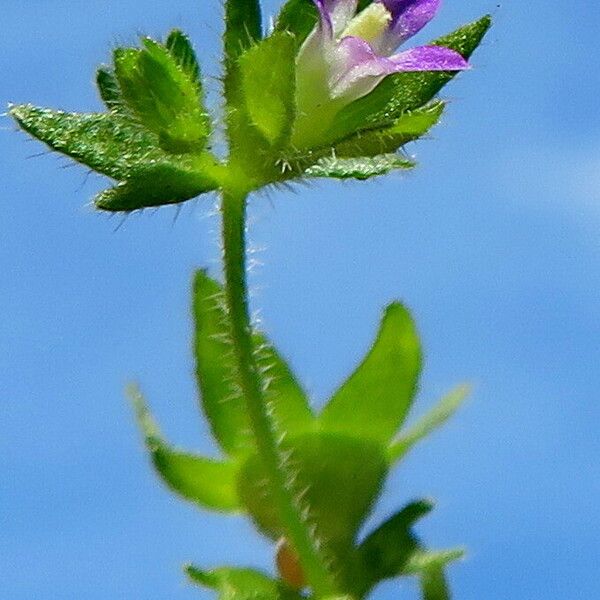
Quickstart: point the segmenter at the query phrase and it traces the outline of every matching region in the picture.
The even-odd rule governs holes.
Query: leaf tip
[[[145,398],[141,391],[140,386],[136,383],[132,382],[126,386],[126,394],[134,410],[135,416],[149,450],[152,452],[161,444],[161,434],[157,424],[152,417]]]
[[[214,588],[216,584],[214,576],[212,576],[210,572],[201,569],[197,567],[192,564],[188,564],[183,567],[184,572],[190,580],[194,583],[210,588]]]

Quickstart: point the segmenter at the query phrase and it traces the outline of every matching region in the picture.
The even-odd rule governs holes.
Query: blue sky
[[[594,57],[600,23],[600,4],[586,0],[572,4],[447,0],[441,15],[422,38],[433,37],[491,11],[497,24],[474,59],[475,68],[445,89],[451,107],[431,138],[410,147],[422,165],[413,173],[366,184],[323,183],[294,193],[279,191],[252,199],[250,233],[260,264],[252,272],[253,306],[318,405],[338,386],[369,345],[382,307],[393,298],[403,299],[414,311],[427,353],[417,414],[459,381],[473,381],[477,389],[460,417],[412,455],[393,476],[372,520],[380,519],[406,500],[425,495],[439,499],[437,510],[419,529],[433,547],[466,544],[470,557],[451,571],[456,600],[529,600],[595,598],[600,588],[599,454],[600,246],[600,77]],[[53,155],[35,156],[44,148],[20,135],[6,118],[0,128],[0,166],[3,176],[0,225],[0,598],[22,600],[210,598],[185,583],[181,563],[270,565],[272,550],[243,520],[202,513],[170,496],[153,478],[121,389],[131,377],[140,380],[169,438],[177,444],[206,452],[215,451],[197,410],[190,349],[189,288],[192,269],[207,266],[218,273],[218,226],[214,198],[188,203],[178,216],[171,208],[121,221],[93,213],[87,202],[107,183]],[[175,25],[191,33],[215,92],[217,88],[220,1],[38,1],[3,3],[0,43],[0,99],[82,111],[100,108],[92,83],[94,69],[117,43],[133,41],[138,33],[162,35]],[[376,590],[375,599],[416,599],[413,587],[395,582]]]

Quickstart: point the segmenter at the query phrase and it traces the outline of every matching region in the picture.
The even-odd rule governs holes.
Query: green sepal
[[[423,600],[451,600],[451,596],[444,572],[443,568],[439,567],[431,567],[421,573],[420,579],[422,595]]]
[[[287,33],[277,33],[255,45],[242,55],[239,60],[242,90],[247,114],[251,121],[271,145],[281,146],[289,140],[295,116],[295,49],[293,36]]]
[[[350,104],[339,112],[329,130],[329,137],[333,140],[344,138],[358,130],[384,128],[392,125],[405,112],[419,108],[434,98],[445,85],[456,76],[458,72],[411,72],[395,74],[387,77],[368,95]],[[468,59],[481,42],[492,23],[491,16],[486,16],[477,21],[462,27],[450,34],[436,40],[432,44],[452,48]]]
[[[272,578],[258,570],[243,568],[220,568],[212,570],[204,570],[192,565],[185,566],[185,571],[191,581],[200,586],[212,589],[218,592],[220,600],[300,600],[302,596],[290,589],[282,582]]]
[[[382,580],[393,578],[406,573],[406,568],[414,554],[421,551],[420,542],[412,531],[413,525],[433,510],[433,504],[426,500],[421,500],[408,505],[386,521],[370,534],[366,538],[358,547],[358,553],[365,575],[365,592]]]
[[[114,53],[115,73],[125,102],[143,125],[159,136],[161,146],[169,152],[176,154],[191,152],[200,152],[205,147],[211,131],[210,119],[204,107],[202,89],[197,75],[188,67],[181,67],[181,55],[149,38],[142,38],[142,49],[128,48],[117,48]],[[193,52],[190,45],[187,50]]]
[[[127,114],[128,110],[124,102],[119,84],[115,74],[112,69],[103,66],[98,69],[96,75],[96,83],[101,98],[109,111],[121,114]]]
[[[457,411],[461,407],[471,390],[470,386],[464,385],[457,388],[441,399],[441,401],[415,423],[409,427],[399,435],[389,447],[388,454],[391,463],[397,461],[404,457],[417,443],[445,424]]]
[[[240,509],[236,483],[238,475],[238,465],[233,462],[218,461],[172,449],[165,441],[138,387],[130,387],[128,393],[134,406],[139,426],[144,436],[145,443],[155,468],[162,481],[173,491],[181,497],[202,507],[220,511],[236,511]]]
[[[451,600],[450,590],[445,577],[445,567],[450,563],[463,558],[465,550],[457,549],[442,551],[427,551],[422,549],[415,552],[405,566],[403,575],[415,575],[419,577],[423,596],[423,600]]]
[[[402,572],[405,575],[418,575],[431,569],[442,568],[453,562],[463,559],[466,551],[462,548],[455,548],[447,550],[435,551],[431,551],[421,548],[413,553],[404,566]]]
[[[385,311],[377,337],[371,349],[361,364],[335,394],[323,410],[319,420],[323,430],[343,433],[366,439],[371,439],[387,445],[405,419],[410,409],[416,390],[421,367],[421,348],[415,325],[407,309],[399,303],[393,303]]]
[[[188,36],[180,30],[176,29],[171,31],[165,43],[165,46],[172,56],[181,70],[187,75],[190,81],[195,83],[200,88],[202,84],[200,72],[200,66],[194,49]]]
[[[337,568],[344,568],[353,545],[354,538],[380,492],[388,469],[381,446],[370,441],[330,433],[312,433],[284,440],[282,449],[289,458],[285,469],[292,475],[291,484],[297,496],[300,509],[306,509],[307,524],[314,528],[316,538],[323,547],[325,555],[334,560]],[[275,504],[265,483],[268,479],[258,456],[250,456],[240,473],[239,490],[241,501],[259,528],[268,536],[277,539],[284,534]]]
[[[225,25],[224,42],[226,61],[227,63],[234,64],[238,57],[249,48],[262,38],[262,18],[259,0],[227,0],[225,4]]]
[[[329,178],[366,180],[374,177],[386,175],[396,170],[407,170],[415,167],[415,162],[405,157],[394,154],[384,154],[371,157],[341,158],[334,156],[322,158],[315,164],[305,170],[302,176],[313,178]]]
[[[276,20],[275,27],[275,31],[287,31],[293,34],[295,38],[297,47],[299,47],[316,25],[318,20],[318,13],[313,0],[288,0],[282,8]],[[359,12],[371,4],[373,0],[359,0],[357,8],[357,12]]]
[[[352,157],[372,156],[395,152],[407,143],[414,141],[428,133],[430,129],[438,123],[444,111],[445,103],[441,101],[435,101],[423,107],[407,112],[400,116],[391,127],[362,131],[343,142],[336,144],[334,148],[336,156],[341,158]]]
[[[223,287],[201,270],[195,274],[193,289],[193,307],[195,326],[194,351],[196,362],[196,374],[201,394],[203,409],[210,424],[214,436],[224,451],[232,455],[243,455],[253,451],[254,442],[244,400],[240,390],[230,337],[230,322],[224,307]],[[313,418],[305,394],[285,362],[276,352],[263,335],[257,333],[254,337],[255,352],[265,392],[265,398],[281,430],[291,435],[307,430],[312,426]]]
[[[299,47],[316,25],[318,18],[318,13],[313,0],[288,0],[282,8],[276,20],[275,29],[276,32],[288,32],[294,35],[296,47]]]
[[[118,115],[112,114],[80,114],[40,108],[29,105],[10,106],[9,113],[25,131],[58,152],[62,153],[98,172],[119,180],[124,180],[134,168],[156,161],[166,160],[167,155],[159,148],[156,136],[135,124]]]
[[[129,174],[127,180],[114,187],[104,191],[97,195],[94,202],[97,209],[112,212],[129,212],[146,208],[180,203],[217,189],[219,185],[218,174],[218,166],[211,155],[206,154],[187,164],[183,161],[173,162],[157,162],[135,168]]]

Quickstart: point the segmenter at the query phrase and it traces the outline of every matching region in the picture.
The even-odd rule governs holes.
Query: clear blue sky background
[[[383,304],[398,297],[413,307],[428,356],[417,414],[459,381],[475,381],[476,393],[455,422],[412,455],[391,480],[374,517],[379,519],[407,500],[426,494],[440,500],[436,512],[419,529],[432,546],[467,544],[470,558],[451,572],[456,600],[531,600],[596,598],[600,592],[599,356],[600,342],[600,76],[597,65],[600,4],[586,0],[567,4],[541,1],[447,0],[439,18],[421,39],[438,35],[487,12],[494,12],[496,25],[474,60],[475,70],[458,78],[443,94],[453,102],[431,139],[410,147],[422,164],[415,173],[366,184],[321,183],[296,194],[280,191],[252,199],[251,239],[263,264],[252,272],[253,301],[265,325],[319,405],[345,377],[369,345]],[[0,131],[0,398],[0,598],[8,600],[132,599],[147,600],[210,598],[184,581],[181,563],[270,565],[272,549],[241,519],[204,514],[170,496],[153,477],[121,389],[132,376],[141,381],[169,438],[183,447],[215,452],[197,409],[190,348],[189,287],[192,268],[206,266],[218,273],[218,223],[212,198],[186,204],[179,216],[170,208],[121,221],[93,213],[87,203],[107,182],[53,155],[27,159],[44,148],[24,138],[6,118]],[[188,30],[217,91],[220,0],[2,1],[0,31],[0,100],[90,111],[100,108],[92,83],[94,69],[117,43],[134,41],[137,33],[161,35],[174,25]],[[392,583],[376,591],[377,599],[416,599],[412,585]]]

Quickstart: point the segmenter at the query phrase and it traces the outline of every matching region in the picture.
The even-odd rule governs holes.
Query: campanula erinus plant
[[[405,43],[427,25],[440,8],[440,0],[287,0],[270,29],[263,26],[259,0],[226,0],[225,14],[222,130],[228,145],[227,156],[216,155],[210,143],[220,119],[205,105],[204,80],[190,39],[177,29],[162,40],[142,38],[139,47],[118,47],[112,65],[97,70],[97,84],[106,112],[80,115],[27,105],[12,105],[9,112],[22,129],[54,149],[116,182],[94,200],[98,211],[126,213],[150,207],[178,204],[211,192],[219,194],[222,223],[223,281],[218,282],[199,270],[193,280],[194,351],[202,408],[222,453],[219,461],[176,450],[163,437],[139,389],[130,390],[146,446],[158,475],[177,495],[208,510],[244,513],[273,544],[275,576],[248,568],[185,568],[192,582],[214,589],[223,600],[363,599],[380,581],[400,577],[418,577],[424,600],[449,599],[445,570],[463,551],[427,549],[413,531],[414,524],[433,509],[430,501],[413,501],[369,533],[363,527],[393,465],[455,412],[468,391],[460,386],[414,424],[405,426],[417,389],[421,365],[421,350],[416,328],[406,307],[396,302],[385,309],[379,330],[367,355],[319,413],[313,409],[300,383],[265,335],[251,325],[246,279],[246,206],[253,193],[268,186],[319,178],[364,180],[415,167],[403,146],[424,136],[439,120],[446,106],[436,95],[457,73],[470,69],[469,59],[491,25],[488,15],[426,45],[405,48]]]

